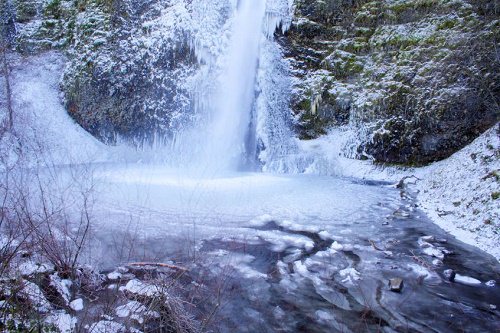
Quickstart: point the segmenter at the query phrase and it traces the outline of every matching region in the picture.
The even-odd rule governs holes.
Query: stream
[[[387,183],[306,175],[277,175],[262,173],[235,173],[223,175],[184,175],[180,171],[150,166],[108,166],[97,168],[96,176],[104,186],[94,211],[99,218],[99,238],[102,248],[101,267],[108,268],[135,260],[174,262],[189,267],[188,273],[182,278],[188,289],[202,286],[212,294],[211,300],[192,300],[199,314],[215,312],[211,329],[217,332],[496,332],[500,327],[500,288],[493,281],[500,280],[500,266],[494,258],[473,247],[458,241],[433,224],[418,208],[412,194]],[[389,290],[389,279],[401,278],[404,284],[399,292]],[[456,273],[455,281],[446,277],[444,271],[451,269]]]

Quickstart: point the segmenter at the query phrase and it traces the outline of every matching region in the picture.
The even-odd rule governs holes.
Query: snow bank
[[[418,199],[422,209],[442,228],[464,242],[476,246],[500,260],[500,235],[499,231],[500,215],[500,139],[499,135],[500,125],[499,123],[468,146],[447,159],[417,170],[415,174],[422,179],[415,186],[419,192]]]
[[[343,153],[353,139],[351,130],[333,129],[326,135],[314,140],[299,141],[300,151],[297,156],[289,156],[287,163],[296,164],[298,168],[289,167],[288,170],[294,170],[298,173],[305,173],[382,181],[397,182],[406,176],[414,175],[420,179],[412,188],[418,191],[417,198],[422,209],[435,223],[461,241],[476,246],[500,260],[500,236],[499,232],[500,210],[499,198],[500,188],[500,152],[499,123],[468,146],[445,160],[420,168],[384,167],[374,165],[371,161],[362,161],[344,157]],[[306,161],[301,165],[297,165],[296,160]]]
[[[59,93],[59,82],[66,60],[59,52],[48,52],[35,56],[22,58],[11,54],[11,65],[12,97],[14,113],[13,123],[17,146],[22,147],[22,153],[28,164],[43,163],[41,164],[53,163],[57,164],[82,163],[93,161],[102,161],[106,159],[107,148],[90,135],[72,120],[62,105]],[[7,149],[12,153],[15,149],[11,142],[0,142],[1,149]]]

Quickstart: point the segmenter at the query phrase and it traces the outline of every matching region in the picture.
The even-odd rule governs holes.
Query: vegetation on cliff
[[[281,39],[291,63],[296,81],[293,109],[298,118],[297,127],[303,139],[315,138],[325,133],[329,127],[348,126],[357,133],[357,139],[345,153],[350,157],[367,157],[379,162],[418,165],[445,158],[467,144],[498,121],[500,114],[500,57],[498,53],[500,38],[500,6],[494,1],[432,0],[393,0],[389,1],[337,0],[322,1],[298,0],[295,21],[289,34]]]

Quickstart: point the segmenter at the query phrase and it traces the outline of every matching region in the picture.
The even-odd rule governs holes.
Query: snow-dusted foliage
[[[354,7],[350,1],[337,0],[327,1],[296,0],[296,15],[284,45],[291,60],[294,79],[292,106],[297,116],[297,128],[301,138],[307,140],[325,135],[332,127],[353,133],[348,140],[343,140],[342,155],[354,158],[405,164],[424,164],[447,157],[470,142],[498,120],[499,62],[495,46],[498,42],[498,16],[494,1],[397,0],[379,1],[356,1]]]

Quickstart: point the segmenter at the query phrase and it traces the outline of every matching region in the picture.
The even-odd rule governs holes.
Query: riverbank
[[[497,124],[468,146],[447,159],[415,171],[415,175],[422,180],[417,181],[414,187],[418,190],[417,198],[422,209],[439,226],[462,241],[475,246],[492,255],[500,261],[500,151],[499,123]]]
[[[334,129],[320,139],[299,141],[300,157],[290,160],[304,160],[309,161],[304,170],[298,169],[297,172],[388,182],[398,183],[404,178],[410,190],[414,191],[420,208],[439,226],[459,240],[477,247],[500,260],[500,234],[499,230],[500,212],[499,198],[500,188],[500,152],[499,122],[466,147],[444,160],[422,167],[407,168],[375,164],[369,160],[364,161],[342,157],[343,153],[349,149],[349,143],[355,140],[354,133],[348,129],[342,130]]]

